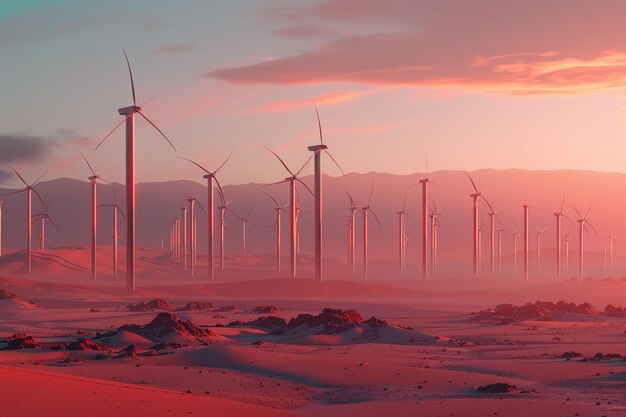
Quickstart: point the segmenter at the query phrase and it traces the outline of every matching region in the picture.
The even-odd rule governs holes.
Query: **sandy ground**
[[[499,325],[492,321],[471,321],[471,312],[508,302],[520,304],[535,300],[589,302],[601,311],[609,303],[626,305],[625,281],[551,282],[524,283],[505,279],[361,282],[357,279],[332,279],[321,288],[310,280],[277,278],[266,270],[250,271],[243,267],[219,276],[217,283],[204,283],[202,277],[191,278],[177,265],[164,259],[153,260],[145,253],[144,271],[153,264],[151,272],[143,274],[137,293],[131,294],[120,288],[123,281],[104,274],[98,282],[90,281],[87,273],[72,273],[57,263],[46,265],[48,271],[27,277],[18,270],[16,260],[5,261],[0,287],[32,303],[0,299],[0,339],[22,331],[47,346],[110,331],[125,323],[146,324],[155,318],[159,311],[129,312],[126,305],[161,297],[180,309],[189,301],[211,301],[213,309],[198,311],[172,311],[179,317],[216,333],[204,341],[180,335],[166,339],[186,345],[156,355],[113,358],[128,345],[135,344],[140,355],[151,352],[154,341],[126,332],[106,340],[106,358],[98,358],[104,352],[39,349],[0,350],[0,400],[2,416],[187,416],[191,415],[234,416],[626,416],[626,360],[617,359],[596,361],[558,358],[563,352],[574,351],[589,359],[598,352],[626,354],[626,318],[613,318],[603,315],[561,314],[552,321],[536,320]],[[359,326],[334,335],[300,330],[293,334],[279,334],[251,325],[219,327],[235,320],[247,322],[265,314],[251,312],[255,306],[272,304],[279,308],[277,315],[288,320],[302,313],[318,314],[324,308],[355,309],[366,319],[373,315],[389,324],[374,330]],[[482,394],[477,387],[499,382],[515,385],[518,391],[504,394]],[[233,311],[217,311],[228,304],[238,307]]]

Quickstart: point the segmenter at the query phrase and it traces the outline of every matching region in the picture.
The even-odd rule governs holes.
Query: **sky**
[[[46,170],[45,179],[68,177],[85,179],[90,173],[76,150],[84,152],[100,175],[124,182],[124,139],[121,127],[95,152],[94,147],[121,119],[116,109],[133,104],[123,49],[127,51],[133,69],[138,103],[175,144],[177,153],[145,122],[137,121],[137,181],[162,181],[180,178],[202,180],[200,170],[176,156],[192,158],[212,170],[233,150],[232,159],[221,173],[222,184],[275,181],[284,178],[285,171],[263,146],[270,146],[295,168],[310,156],[305,147],[319,141],[313,101],[318,104],[326,145],[345,172],[388,172],[402,175],[426,170],[426,153],[431,171],[519,168],[537,170],[577,169],[626,173],[626,27],[623,23],[626,2],[615,0],[527,0],[477,0],[470,2],[447,0],[299,0],[164,1],[0,0],[0,181],[9,186],[19,185],[7,166],[15,166],[29,182]],[[326,165],[329,175],[341,174],[333,165]]]

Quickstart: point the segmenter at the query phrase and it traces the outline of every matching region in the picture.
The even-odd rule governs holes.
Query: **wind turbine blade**
[[[182,157],[177,157],[177,158],[185,160],[189,162],[190,162],[198,167],[204,171],[205,173],[210,174],[210,171],[209,171],[205,168],[196,162],[190,159]]]
[[[218,192],[220,196],[221,201],[223,205],[226,204],[225,201],[225,197],[220,183],[218,179],[214,176],[215,181],[218,188]]]
[[[232,155],[233,154],[233,150],[232,149],[229,155],[226,159],[214,172],[214,174],[218,174],[216,173],[219,172],[224,165],[228,162]]]
[[[589,225],[589,227],[591,227],[599,242],[601,242],[601,240],[597,231],[594,226],[589,222],[587,221],[586,220],[585,225]]]
[[[126,215],[122,209],[118,206],[116,205],[115,207],[120,213],[124,218],[125,219],[126,219]]]
[[[9,165],[9,167],[19,178],[24,184],[24,185],[29,186],[27,182],[24,179],[13,167]]]
[[[471,182],[471,183],[473,187],[476,192],[476,193],[480,193],[479,192],[476,185],[474,181],[470,175],[467,171],[464,171],[467,176]]]
[[[301,167],[296,173],[295,176],[298,176],[308,164],[311,160],[313,156],[313,154],[311,154]]]
[[[251,214],[253,210],[253,205],[251,205],[248,212],[247,213],[245,219],[247,221]]]
[[[338,168],[342,174],[344,177],[345,175],[345,173],[338,163],[330,153],[331,152],[327,152],[329,151],[325,149],[324,151],[330,158]]]
[[[264,147],[274,155],[280,162],[289,173],[290,174],[293,176],[297,175],[293,173],[282,159],[278,154],[268,147],[264,145]]]
[[[60,232],[60,230],[56,223],[53,220],[49,215],[46,215],[45,217],[53,226],[57,231],[58,232]]]
[[[276,207],[280,207],[280,206],[274,197],[269,194],[270,193],[264,192],[271,200],[275,203]]]
[[[562,203],[560,211],[561,215],[562,214],[564,206],[565,198],[565,194],[563,191]]]
[[[117,205],[118,199],[115,185],[112,181],[111,184],[113,190],[115,202]]]
[[[33,188],[31,188],[32,190],[38,198],[42,205],[42,206],[46,206],[45,205],[44,201],[39,193]]]
[[[321,123],[319,114],[318,109],[314,100],[313,102],[317,118],[319,131],[320,143],[321,144],[323,145],[323,137]]]
[[[492,213],[494,213],[495,215],[496,212],[493,208],[492,206],[486,197],[482,196],[481,196],[482,198],[487,204]]]
[[[129,114],[110,131],[99,143],[95,148],[94,151],[97,151],[102,144],[122,125],[130,116],[130,114]]]
[[[563,213],[560,214],[560,215],[565,218],[570,222],[570,224],[574,225],[574,221],[568,216]]]
[[[96,174],[88,160],[84,154],[77,148],[75,148],[81,155],[84,160],[88,166],[94,177]]]
[[[381,233],[381,235],[383,231],[381,223],[379,220],[378,216],[375,213],[371,208],[366,209],[373,215],[379,227]]]
[[[170,140],[149,118],[142,113],[143,112],[138,111],[137,113],[138,113],[156,129],[165,139],[176,152],[177,152],[177,149],[176,148]]]
[[[19,190],[18,190],[6,193],[3,193],[2,196],[6,196],[10,195],[17,194],[25,192],[25,190],[23,189]],[[6,203],[2,203],[5,204],[6,206]]]
[[[575,207],[569,207],[575,210],[579,217],[579,218],[583,218],[583,217],[579,210]]]
[[[201,208],[203,213],[204,213],[205,216],[209,217],[209,215],[200,201],[196,200],[196,204]]]
[[[590,200],[588,209],[585,215],[585,219],[589,214],[592,206],[591,201],[592,200]]]
[[[407,194],[405,192],[404,199],[402,207],[402,212],[406,211],[405,210],[407,198]],[[429,207],[430,209],[430,204]]]
[[[356,205],[351,195],[346,191],[345,192],[349,200],[351,207],[352,208],[356,208]]]
[[[31,185],[31,187],[33,187],[40,182],[42,178],[46,175],[47,171],[47,168]]]
[[[311,195],[311,196],[315,197],[313,192],[312,191],[303,181],[298,178],[296,178],[296,182],[297,181],[304,186]],[[297,187],[296,190],[297,192]]]
[[[367,201],[367,202],[368,207],[370,203],[373,195],[374,189],[374,182],[372,179],[372,184],[370,193]]]
[[[131,66],[126,52],[127,51],[123,50],[127,64],[129,70],[131,85],[133,100],[134,105],[136,106],[136,96],[134,82]]]

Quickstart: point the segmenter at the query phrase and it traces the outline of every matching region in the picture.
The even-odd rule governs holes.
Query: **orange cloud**
[[[256,108],[255,111],[262,112],[279,112],[294,111],[303,108],[311,107],[314,101],[319,106],[340,104],[349,101],[356,99],[368,94],[368,92],[362,91],[338,91],[319,96],[313,98],[293,100],[278,101],[265,104]]]

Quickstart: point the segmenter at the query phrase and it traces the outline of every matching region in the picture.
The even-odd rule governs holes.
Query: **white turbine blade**
[[[143,112],[138,111],[137,113],[139,114],[159,132],[176,152],[177,152],[177,149],[176,148],[170,140],[149,118],[142,113]]]
[[[18,171],[13,168],[13,167],[9,165],[9,167],[19,178],[24,184],[24,185],[28,186],[28,184],[24,179],[18,172]]]
[[[298,178],[295,178],[295,180],[305,187],[307,190],[311,195],[311,196],[315,197],[314,193],[312,191],[303,181]],[[297,189],[296,187],[296,191],[297,193]]]
[[[84,160],[88,166],[94,177],[96,174],[88,160],[84,154],[77,148],[75,148],[81,155]]]
[[[304,163],[301,167],[296,173],[295,175],[298,176],[302,171],[308,164],[311,160],[313,156],[313,154],[311,154],[307,160]]]
[[[204,171],[205,173],[210,174],[210,171],[209,171],[205,168],[196,162],[190,159],[182,157],[177,157],[180,159],[186,160],[186,161],[190,162],[198,167]]]
[[[278,154],[268,147],[264,145],[264,147],[274,155],[280,162],[288,172],[290,175],[294,176],[297,175],[293,173],[282,159]]]
[[[133,101],[133,103],[136,107],[136,96],[134,82],[131,66],[126,52],[127,51],[123,50],[127,64],[129,70],[131,85]]]
[[[323,145],[323,137],[321,123],[319,114],[318,109],[314,100],[313,102],[317,118],[319,131],[320,143],[321,144]]]
[[[472,185],[476,193],[479,193],[478,189],[473,179],[467,171],[464,171],[467,176],[471,182]]]
[[[327,154],[337,167],[339,169],[343,176],[345,176],[345,173],[341,167],[338,163],[330,153],[328,150],[324,149],[324,152]]]
[[[222,168],[230,159],[232,157],[233,151],[232,149],[229,155],[223,163],[219,166],[218,167],[214,172],[214,174],[217,174]]]
[[[102,144],[116,131],[119,127],[120,126],[130,117],[132,113],[128,115],[111,130],[99,143],[95,148],[94,151],[97,151]]]

